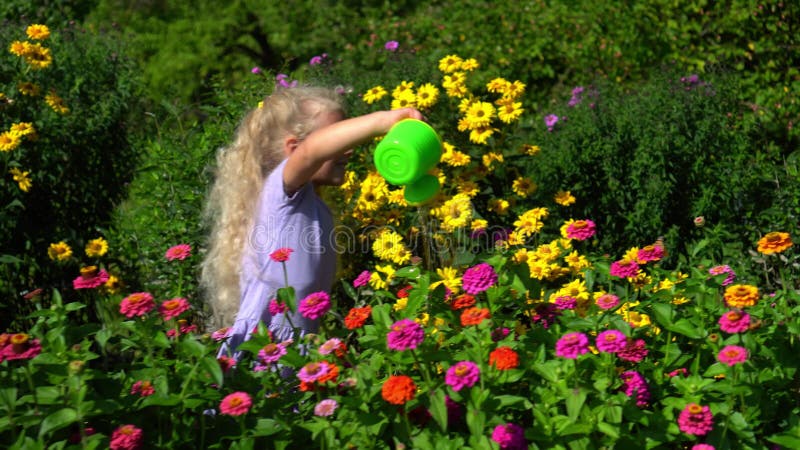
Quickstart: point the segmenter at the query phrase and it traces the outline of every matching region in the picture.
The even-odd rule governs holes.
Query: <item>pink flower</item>
[[[719,320],[720,329],[728,333],[740,333],[749,330],[750,324],[750,315],[744,311],[734,310],[730,310],[722,315]]]
[[[145,292],[140,292],[131,294],[123,299],[120,305],[120,312],[128,318],[132,318],[136,316],[143,316],[155,308],[155,305],[152,294]]]
[[[329,339],[320,346],[318,351],[322,355],[328,355],[332,353],[339,348],[342,343],[341,339],[335,338]]]
[[[239,391],[228,395],[221,401],[219,409],[221,414],[233,416],[239,416],[247,413],[252,405],[252,399],[248,393]]]
[[[96,266],[87,266],[80,269],[81,275],[73,280],[73,289],[93,289],[103,285],[109,278],[109,274],[103,269],[98,270]]]
[[[224,327],[215,331],[211,334],[212,339],[213,339],[218,342],[223,340],[227,338],[229,333],[231,329],[230,327]]]
[[[317,404],[314,409],[314,413],[316,416],[327,417],[333,415],[339,404],[333,399],[324,399]]]
[[[29,335],[25,333],[10,334],[12,335],[4,334],[0,335],[0,339],[3,343],[0,346],[0,362],[7,360],[14,360],[31,359],[39,355],[42,349],[39,339],[30,339]]]
[[[708,273],[714,276],[727,274],[726,278],[722,282],[722,286],[727,286],[731,284],[735,281],[736,277],[735,273],[731,267],[727,265],[718,265],[710,268]]]
[[[559,339],[556,344],[556,355],[562,357],[572,359],[576,359],[579,355],[587,353],[589,350],[589,340],[585,334],[578,332],[573,332],[566,334]]]
[[[323,60],[324,59],[320,56],[319,55],[312,57],[309,62],[309,65],[313,66],[320,65],[322,64]]]
[[[571,310],[577,307],[577,299],[573,297],[569,296],[562,296],[555,299],[554,303],[559,310]]]
[[[139,380],[134,383],[131,388],[131,394],[138,395],[142,397],[150,396],[155,393],[155,388],[149,380]]]
[[[269,313],[273,316],[286,312],[288,310],[288,306],[284,303],[277,302],[277,299],[272,299],[268,306]]]
[[[632,362],[639,362],[645,358],[648,353],[644,339],[628,339],[626,347],[616,353],[618,357],[624,360]]]
[[[596,231],[596,226],[594,222],[588,219],[586,220],[577,220],[569,224],[566,229],[566,237],[569,239],[573,239],[581,241],[588,239],[595,235]]]
[[[307,364],[302,368],[298,371],[297,376],[302,382],[308,383],[312,383],[324,376],[329,372],[329,365],[315,362],[312,362]]]
[[[466,387],[471,387],[479,380],[480,374],[480,369],[474,362],[468,361],[460,361],[449,368],[446,374],[445,382],[455,391],[459,391]]]
[[[639,266],[636,262],[632,261],[621,260],[619,261],[615,261],[611,264],[610,271],[610,275],[615,276],[621,278],[626,278],[637,277],[639,270]]]
[[[283,343],[277,344],[271,343],[266,345],[259,351],[258,356],[261,361],[266,364],[271,364],[275,363],[283,356],[287,354],[286,347]]]
[[[700,443],[701,444],[696,444],[690,449],[693,450],[715,450],[714,446],[708,444]]]
[[[389,51],[393,52],[397,50],[399,46],[399,42],[392,40],[385,42],[384,48]]]
[[[162,316],[164,321],[172,319],[178,316],[184,312],[190,309],[190,305],[188,301],[184,298],[175,298],[173,299],[164,301],[159,307],[159,311]]]
[[[178,244],[168,249],[165,254],[165,258],[169,261],[178,260],[184,260],[191,255],[191,246],[188,244]]]
[[[300,301],[298,309],[302,316],[314,320],[319,318],[327,312],[328,312],[331,306],[329,295],[325,291],[321,291],[310,294]]]
[[[371,277],[371,275],[370,271],[364,270],[358,276],[353,282],[353,286],[356,288],[362,287],[366,285],[369,281]]]
[[[261,69],[257,66],[256,66],[252,68],[251,71],[252,74],[259,74],[261,73]]]
[[[141,429],[131,424],[127,424],[119,427],[113,431],[109,447],[112,450],[136,450],[141,447],[143,438],[143,433]]]
[[[615,307],[619,304],[619,297],[613,294],[607,293],[598,297],[595,302],[601,309],[606,310],[611,309]]]
[[[682,376],[688,376],[688,370],[685,368],[679,368],[672,371],[667,374],[669,377]]]
[[[598,334],[596,341],[596,346],[599,351],[610,353],[616,353],[624,349],[627,345],[627,338],[620,330],[607,330]]]
[[[747,350],[744,347],[732,345],[728,345],[720,350],[717,356],[718,360],[722,363],[731,366],[745,362],[747,360],[748,354]]]
[[[649,403],[650,395],[649,388],[643,376],[639,373],[635,371],[627,371],[621,374],[621,377],[624,383],[625,394],[629,397],[636,397],[636,406],[643,407]]]
[[[550,114],[546,116],[545,115],[544,121],[546,126],[548,130],[552,132],[555,126],[559,120],[558,116],[554,114]]]
[[[235,367],[237,362],[235,358],[223,355],[217,358],[220,367],[224,373],[228,372],[231,369]]]
[[[409,319],[403,319],[396,322],[391,326],[391,330],[387,335],[387,347],[392,350],[402,351],[410,349],[415,349],[424,339],[424,329],[417,323]]]
[[[290,255],[294,250],[290,248],[284,247],[285,248],[280,248],[272,252],[269,256],[272,261],[279,262],[284,262],[288,261]]]
[[[713,426],[713,416],[708,406],[701,406],[694,403],[690,403],[681,412],[678,419],[679,428],[682,432],[693,435],[701,436],[706,434],[712,430]]]
[[[665,254],[663,246],[659,245],[649,245],[637,251],[637,258],[640,262],[644,262],[657,261],[662,259]]]
[[[477,294],[486,290],[497,282],[498,276],[491,265],[485,263],[481,263],[467,269],[462,276],[462,286],[465,292],[472,295]]]
[[[492,440],[496,442],[502,450],[522,450],[527,449],[527,443],[524,436],[524,429],[521,427],[513,423],[508,423],[504,424],[498,425],[494,428],[492,435]]]

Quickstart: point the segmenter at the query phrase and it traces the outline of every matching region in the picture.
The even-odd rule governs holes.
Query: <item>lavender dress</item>
[[[271,315],[268,309],[269,302],[277,296],[277,290],[285,286],[284,273],[282,264],[286,264],[289,285],[295,289],[297,302],[313,292],[330,290],[336,270],[336,253],[332,239],[333,219],[330,210],[314,191],[312,184],[308,183],[290,197],[285,194],[283,186],[283,171],[287,162],[283,160],[266,179],[259,198],[254,227],[245,243],[240,280],[241,301],[238,312],[227,342],[219,352],[226,354],[248,339],[259,321],[264,321],[272,332],[277,343],[292,338],[293,329],[284,314]],[[318,332],[319,320],[310,320],[296,313],[290,315],[291,324],[298,328],[301,335]],[[285,263],[272,261],[269,256],[273,251],[286,247],[294,249]]]

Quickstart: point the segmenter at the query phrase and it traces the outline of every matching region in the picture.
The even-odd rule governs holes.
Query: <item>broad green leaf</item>
[[[438,389],[429,396],[430,400],[429,410],[430,410],[432,416],[442,431],[446,431],[448,424],[448,418],[444,390]]]
[[[277,433],[281,431],[281,424],[275,420],[266,418],[262,418],[257,421],[255,426],[252,431],[253,436],[269,436]]]
[[[42,422],[39,433],[40,438],[44,436],[49,432],[63,428],[77,421],[78,417],[77,410],[70,408],[62,408],[47,416]]]
[[[207,356],[200,361],[201,365],[212,377],[215,383],[219,385],[223,385],[223,373],[219,363],[214,356]]]
[[[571,421],[576,421],[585,402],[587,395],[587,391],[581,388],[579,389],[574,389],[569,392],[566,397],[566,406],[568,415]]]

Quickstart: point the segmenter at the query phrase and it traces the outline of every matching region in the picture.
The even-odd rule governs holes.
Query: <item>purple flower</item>
[[[642,407],[647,406],[650,399],[649,387],[642,375],[636,371],[627,371],[621,374],[621,377],[624,383],[625,394],[629,397],[635,397],[637,406]]]
[[[263,71],[257,66],[256,66],[252,68],[251,71],[252,74],[259,74]]]
[[[384,48],[388,51],[389,51],[393,52],[397,50],[399,46],[399,42],[392,40],[386,42]]]
[[[579,104],[582,100],[582,95],[584,91],[584,87],[580,86],[578,86],[573,89],[571,94],[572,94],[570,101],[569,100],[568,105],[569,107],[573,107]]]
[[[297,80],[289,81],[287,81],[289,77],[285,74],[280,73],[276,77],[277,84],[285,88],[292,88],[297,86],[298,82]]]
[[[371,272],[367,270],[364,270],[359,274],[353,282],[353,286],[356,288],[366,286],[369,281],[371,277]]]
[[[312,66],[321,65],[323,61],[323,58],[320,56],[315,56],[310,59],[309,64]]]
[[[319,291],[308,295],[308,296],[301,300],[298,309],[303,317],[314,320],[318,319],[323,315],[330,310],[331,304],[329,295],[323,291]]]
[[[516,424],[510,423],[497,425],[493,431],[492,436],[492,440],[496,442],[502,450],[522,450],[527,448],[527,443],[524,436],[524,429]]]
[[[589,342],[588,338],[585,334],[578,332],[573,332],[566,334],[557,341],[556,346],[556,355],[564,358],[575,359],[589,351]]]
[[[550,114],[546,116],[545,115],[544,122],[548,129],[548,131],[553,131],[554,128],[556,124],[559,120],[558,116],[554,114]]]
[[[396,322],[391,326],[391,330],[387,335],[387,345],[389,349],[401,351],[411,349],[415,349],[424,339],[424,329],[417,323],[409,319],[403,319]]]
[[[607,330],[598,334],[596,341],[597,350],[608,353],[616,353],[624,349],[627,345],[627,338],[620,330]]]
[[[474,362],[468,361],[460,361],[449,368],[446,374],[445,381],[455,391],[459,391],[466,387],[471,387],[476,384],[480,376],[480,369]]]
[[[498,276],[491,265],[484,263],[477,264],[479,265],[468,268],[462,276],[462,287],[466,293],[474,295],[482,292],[486,290],[497,282]]]

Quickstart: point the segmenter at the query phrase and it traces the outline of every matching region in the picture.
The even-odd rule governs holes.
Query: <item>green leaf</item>
[[[86,307],[87,306],[83,304],[78,302],[72,302],[65,305],[65,310],[68,311],[75,311]]]
[[[290,287],[278,288],[277,295],[279,302],[286,304],[290,310],[294,312],[297,311],[297,302],[296,295],[295,291],[293,287],[289,286]]]
[[[445,395],[443,390],[437,390],[429,396],[430,400],[429,410],[430,410],[432,416],[443,432],[447,430],[448,422],[448,418],[445,400]]]
[[[197,358],[202,357],[206,352],[206,347],[201,343],[195,339],[191,338],[187,338],[189,339],[184,339],[179,342],[179,346],[182,351],[191,356]]]
[[[693,339],[701,339],[705,333],[702,328],[695,325],[686,319],[680,319],[670,326],[664,326],[669,330],[675,332]]]
[[[201,365],[212,377],[214,381],[217,385],[223,385],[223,373],[219,363],[214,356],[207,356],[200,361]]]
[[[597,425],[598,430],[611,437],[615,439],[618,439],[620,435],[619,432],[619,427],[603,422],[598,422]]]
[[[39,438],[41,438],[49,432],[63,428],[77,421],[78,417],[77,410],[70,408],[63,408],[47,416],[42,422],[39,433]]]
[[[345,292],[353,301],[357,301],[358,297],[358,293],[357,292],[354,288],[351,283],[346,280],[342,279],[341,282],[343,288]]]
[[[566,397],[566,405],[568,416],[572,422],[576,421],[585,402],[587,395],[587,391],[581,388],[577,389],[570,390],[569,394]]]
[[[257,437],[260,436],[268,436],[273,435],[281,431],[281,424],[275,420],[266,418],[258,419],[258,420],[252,432],[252,435]]]
[[[664,327],[669,329],[669,328],[673,323],[674,312],[674,308],[670,304],[662,303],[657,303],[652,305],[653,316],[658,323]]]
[[[396,278],[401,278],[416,279],[420,276],[421,272],[420,267],[416,266],[407,266],[399,269],[394,272],[393,276]]]

